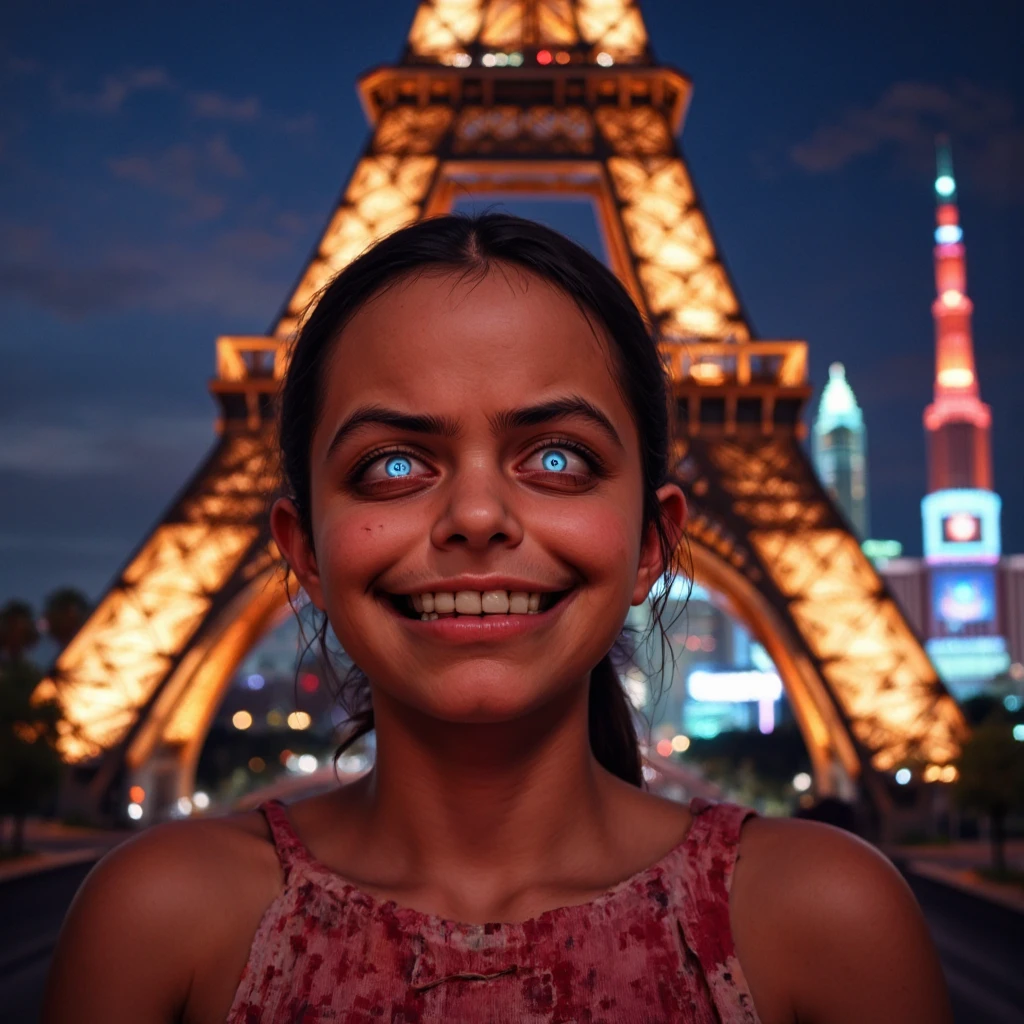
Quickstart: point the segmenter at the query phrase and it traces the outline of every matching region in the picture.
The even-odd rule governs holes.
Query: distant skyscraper
[[[829,379],[823,390],[812,434],[812,453],[816,470],[826,489],[843,511],[859,538],[863,540],[869,536],[869,515],[866,458],[866,431],[861,410],[846,378],[844,364],[836,362],[829,367]]]
[[[985,491],[989,504],[999,501],[992,492],[990,428],[991,416],[989,407],[981,401],[974,359],[971,320],[973,305],[966,293],[965,249],[958,211],[956,185],[948,142],[939,141],[935,187],[937,204],[934,257],[937,296],[932,306],[936,344],[936,371],[933,403],[926,408],[924,419],[928,441],[928,492],[969,489]]]
[[[959,220],[956,184],[948,142],[940,139],[935,187],[937,206],[934,255],[937,296],[932,307],[935,324],[936,370],[933,401],[923,415],[928,443],[928,493],[922,502],[924,560],[928,568],[931,616],[928,649],[939,670],[948,680],[984,679],[1009,666],[1009,658],[1000,625],[997,567],[1001,556],[1000,498],[992,489],[990,409],[981,399],[974,359],[971,320],[973,306],[966,292],[965,248]]]
[[[1008,668],[1013,679],[1024,674],[1024,556],[1001,556],[1000,497],[993,491],[989,408],[981,399],[974,358],[971,319],[973,307],[966,290],[965,249],[957,202],[957,190],[948,140],[939,140],[935,192],[937,203],[934,258],[937,297],[933,303],[936,361],[933,402],[925,409],[924,422],[928,444],[928,493],[922,501],[923,559],[892,558],[878,566],[909,619],[923,636],[937,670],[956,696],[964,698],[983,690],[988,681]]]

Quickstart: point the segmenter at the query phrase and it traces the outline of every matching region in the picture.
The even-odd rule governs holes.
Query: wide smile
[[[436,613],[431,618],[415,610],[410,595],[381,594],[382,603],[397,620],[421,637],[453,642],[482,642],[509,639],[549,626],[574,600],[578,587],[567,590],[542,594],[536,611],[527,613],[482,613],[477,614],[456,612]]]

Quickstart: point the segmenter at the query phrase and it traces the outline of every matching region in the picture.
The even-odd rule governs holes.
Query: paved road
[[[935,881],[914,875],[907,875],[908,881],[923,909],[946,974],[957,1024],[1024,1024],[1024,915]]]
[[[0,1024],[34,1024],[38,1018],[44,984],[52,952],[63,917],[75,893],[93,864],[86,862],[53,869],[3,883],[0,887]]]
[[[912,875],[909,882],[923,908],[944,965],[954,1005],[956,1024],[1024,1024],[1024,928],[1021,915],[938,883]],[[30,876],[17,882],[0,885],[0,1024],[36,1024],[45,978],[60,922],[90,865],[80,864]]]

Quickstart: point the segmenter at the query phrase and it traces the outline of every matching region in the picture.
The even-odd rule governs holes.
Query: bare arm
[[[761,910],[761,920],[768,920],[776,950],[770,959],[778,978],[783,978],[793,1021],[806,1024],[953,1024],[952,1012],[941,966],[922,914],[909,887],[888,859],[868,843],[832,826],[803,821],[760,819],[745,827],[733,893]],[[764,970],[764,960],[748,949],[748,956]],[[741,964],[745,950],[738,948]]]

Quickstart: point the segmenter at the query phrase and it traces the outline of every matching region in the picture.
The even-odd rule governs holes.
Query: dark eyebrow
[[[579,395],[571,394],[534,405],[511,410],[505,410],[488,419],[495,434],[541,424],[556,419],[574,417],[585,419],[596,426],[619,448],[624,450],[624,446],[609,418],[591,402]]]
[[[489,418],[492,431],[496,434],[573,416],[585,419],[597,427],[619,448],[624,450],[624,446],[609,418],[592,403],[580,395],[568,395],[531,406],[501,411]],[[461,434],[461,426],[458,421],[449,417],[401,412],[376,404],[360,406],[348,416],[337,429],[327,450],[328,459],[346,438],[367,426],[377,424],[392,427],[398,430],[457,439]]]

